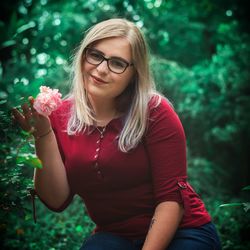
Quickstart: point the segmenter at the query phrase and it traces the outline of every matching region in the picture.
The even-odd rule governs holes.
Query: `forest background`
[[[28,249],[37,250],[44,249],[75,250],[79,248],[84,238],[90,233],[94,226],[87,215],[79,199],[76,197],[70,207],[60,214],[49,211],[40,201],[36,201],[38,222],[34,224],[32,216],[32,205],[29,191],[32,187],[32,178],[34,167],[40,167],[40,162],[35,158],[33,141],[12,122],[10,112],[11,108],[24,102],[29,95],[37,96],[41,84],[57,88],[65,95],[69,89],[72,57],[86,30],[96,22],[113,17],[124,17],[134,22],[143,30],[150,46],[152,70],[157,83],[157,88],[165,94],[173,104],[183,123],[187,137],[189,180],[205,202],[221,237],[223,250],[245,250],[250,249],[249,237],[250,233],[250,126],[250,97],[249,74],[250,30],[247,0],[117,0],[88,1],[82,0],[7,0],[0,3],[0,112],[1,116],[0,129],[1,136],[0,153],[0,238],[1,249]]]

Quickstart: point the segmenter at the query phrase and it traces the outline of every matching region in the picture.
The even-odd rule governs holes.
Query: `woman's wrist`
[[[45,132],[40,134],[32,133],[33,136],[35,140],[36,141],[47,136],[52,132],[52,128],[51,127]]]

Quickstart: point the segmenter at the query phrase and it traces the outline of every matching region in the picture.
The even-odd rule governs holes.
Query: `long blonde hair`
[[[131,149],[136,147],[144,135],[147,126],[148,104],[153,95],[160,97],[160,95],[155,91],[154,82],[150,74],[148,52],[147,45],[141,31],[131,22],[124,19],[116,18],[101,22],[89,29],[85,37],[82,41],[76,54],[75,55],[73,63],[73,72],[72,89],[70,93],[73,102],[72,111],[67,128],[67,133],[72,135],[83,131],[96,120],[93,114],[93,111],[89,103],[84,85],[82,73],[83,55],[85,48],[97,41],[102,39],[114,37],[125,37],[130,44],[132,53],[132,59],[136,73],[132,80],[133,81],[124,92],[117,98],[117,102],[124,103],[124,100],[129,99],[129,107],[126,111],[126,117],[124,126],[119,136],[118,145],[119,149],[124,152],[127,152]]]

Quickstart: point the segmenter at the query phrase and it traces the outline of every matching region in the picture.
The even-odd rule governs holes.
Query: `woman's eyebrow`
[[[90,49],[94,50],[99,53],[103,55],[105,55],[103,52],[93,47]]]
[[[126,62],[129,61],[121,57],[117,56],[112,56],[107,58],[118,59],[119,59]],[[106,57],[105,53],[104,53],[101,51],[95,48],[90,48],[92,49],[104,56]]]

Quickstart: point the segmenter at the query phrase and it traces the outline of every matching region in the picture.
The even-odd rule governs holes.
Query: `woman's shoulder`
[[[159,131],[159,135],[163,135],[160,133],[173,134],[177,134],[183,136],[184,132],[183,127],[178,115],[175,111],[171,102],[165,97],[160,95],[158,96],[156,95],[151,98],[149,105],[148,129],[148,132],[153,131],[158,133]]]
[[[162,95],[158,94],[154,94],[151,98],[148,105],[150,117],[151,116],[155,114],[168,113],[175,113],[173,105],[167,98]]]
[[[72,103],[73,103],[72,99],[65,99],[61,102],[63,103],[54,111],[53,111],[49,117],[53,127],[58,127],[56,126],[65,127],[66,129],[66,125],[70,116],[72,108]]]
[[[62,102],[62,103],[56,110],[51,113],[55,115],[56,115],[64,113],[64,114],[70,112],[72,107],[73,101],[72,99],[64,99]]]

